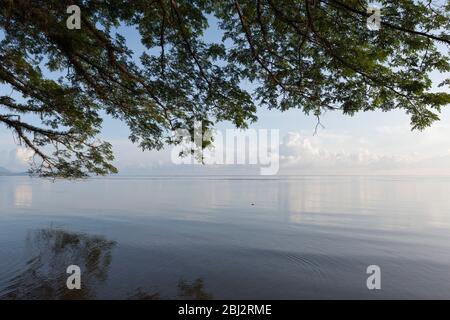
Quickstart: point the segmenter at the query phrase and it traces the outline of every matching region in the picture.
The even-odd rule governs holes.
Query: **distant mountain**
[[[0,167],[0,174],[10,174],[12,173],[8,170],[2,167]]]
[[[19,172],[12,172],[9,170],[3,167],[0,167],[0,176],[23,176],[28,174],[25,172],[17,173]]]

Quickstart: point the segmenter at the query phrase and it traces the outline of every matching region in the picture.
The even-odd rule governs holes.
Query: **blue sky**
[[[259,121],[251,125],[251,129],[276,129],[280,130],[281,144],[280,152],[282,168],[281,173],[312,173],[317,174],[338,173],[399,173],[450,174],[450,112],[448,108],[443,110],[440,122],[422,132],[410,132],[409,117],[402,111],[360,113],[353,117],[345,116],[337,112],[328,112],[322,116],[321,121],[325,128],[319,128],[318,134],[314,135],[316,119],[297,110],[282,112],[260,108],[257,113]],[[128,141],[128,129],[117,120],[105,118],[103,125],[102,138],[112,143],[116,156],[115,164],[124,172],[140,173],[177,172],[189,171],[193,168],[175,168],[170,161],[170,148],[159,152],[150,151],[142,152]],[[14,144],[12,135],[5,127],[0,125],[0,166],[16,171],[26,169],[26,160],[30,153]],[[143,50],[137,32],[130,27],[121,27],[118,31],[125,36],[128,46],[133,49],[137,60]],[[214,41],[222,37],[215,27],[215,21],[211,19],[210,26],[205,35],[206,40]],[[446,76],[445,75],[435,73],[431,76],[436,84]],[[10,89],[0,85],[0,95],[10,95]],[[220,130],[232,128],[231,124],[221,123],[216,127]]]

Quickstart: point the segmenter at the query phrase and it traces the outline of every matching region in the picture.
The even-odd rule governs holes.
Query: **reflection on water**
[[[191,282],[187,281],[183,279],[180,279],[177,286],[178,290],[177,299],[186,300],[209,300],[213,299],[213,295],[205,291],[205,285],[203,279],[199,278]],[[150,293],[146,292],[141,288],[137,288],[133,294],[128,297],[129,300],[158,300],[162,298],[159,292]]]
[[[104,237],[66,231],[62,229],[47,228],[28,232],[26,240],[26,254],[29,258],[23,271],[10,280],[7,286],[0,291],[0,298],[5,300],[32,299],[46,300],[63,299],[96,299],[96,289],[106,281],[112,260],[112,251],[117,243],[106,239]],[[177,286],[178,290],[177,299],[202,300],[212,299],[212,294],[206,292],[203,279],[199,278],[191,282],[180,278]],[[66,286],[66,281],[69,274],[65,274],[67,267],[73,264],[79,266],[81,270],[82,285],[80,290],[69,290]],[[147,292],[139,286],[127,299],[132,300],[160,300],[162,295],[158,292]]]
[[[127,299],[130,300],[160,300],[160,293],[158,292],[151,293],[144,291],[141,287],[137,288],[133,294],[129,295]]]
[[[33,198],[32,187],[28,184],[22,184],[15,187],[14,198],[14,202],[15,206],[20,207],[31,207]]]
[[[210,299],[391,298],[450,298],[450,177],[344,177],[282,177],[269,179],[250,177],[122,177],[73,182],[61,181],[53,182],[23,177],[0,177],[0,299],[74,299]],[[78,264],[82,270],[82,292],[65,290],[67,265]],[[379,265],[382,273],[382,290],[377,292],[366,290],[366,267],[373,264]],[[53,221],[59,228],[47,228]]]
[[[200,278],[190,283],[184,280],[180,280],[178,287],[179,291],[178,295],[181,299],[194,300],[208,300],[212,299],[212,294],[206,292],[204,288],[204,284],[203,279],[200,279]]]
[[[26,242],[27,254],[30,258],[27,262],[25,270],[13,278],[5,289],[0,292],[0,299],[90,299],[95,298],[95,288],[99,282],[104,282],[107,277],[109,267],[111,263],[111,251],[116,243],[101,237],[78,233],[72,233],[59,229],[48,228],[29,232]],[[81,267],[82,285],[81,290],[69,290],[66,286],[67,277],[66,270],[68,266],[73,264]]]

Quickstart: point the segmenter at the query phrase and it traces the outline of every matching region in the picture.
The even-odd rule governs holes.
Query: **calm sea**
[[[92,179],[80,182],[50,181],[25,177],[0,177],[0,299],[63,299],[68,298],[109,299],[309,299],[450,298],[450,177],[299,176],[266,178],[256,177],[120,177]],[[78,265],[81,269],[82,289],[70,291],[66,287],[68,265]],[[381,290],[368,290],[366,269],[371,265],[378,265],[381,271]]]

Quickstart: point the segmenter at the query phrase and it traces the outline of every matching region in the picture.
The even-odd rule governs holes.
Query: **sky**
[[[440,121],[423,131],[411,131],[409,116],[400,110],[386,112],[374,111],[357,113],[353,118],[336,112],[328,112],[321,117],[322,126],[315,134],[316,118],[304,115],[300,110],[291,110],[283,112],[259,108],[258,113],[258,121],[250,125],[250,129],[260,129],[279,130],[280,141],[279,150],[280,168],[277,174],[419,174],[450,175],[450,108],[443,108]],[[122,174],[253,174],[258,172],[254,166],[243,165],[213,166],[187,165],[175,165],[171,159],[172,147],[159,151],[147,151],[143,152],[128,140],[128,128],[116,120],[105,117],[101,138],[112,143],[116,158],[114,162]],[[12,133],[0,124],[0,167],[16,172],[21,172],[27,170],[27,161],[31,153],[15,143]],[[120,27],[119,32],[125,36],[129,47],[133,49],[137,58],[143,50],[136,32],[128,27]],[[205,34],[206,39],[214,40],[219,37],[214,21],[210,21],[211,28]],[[216,128],[225,135],[225,129],[234,129],[230,123],[219,123]],[[433,82],[437,83],[446,76],[438,73],[432,75]],[[0,85],[0,95],[10,95],[10,90]]]

